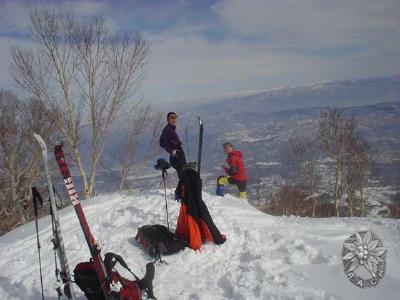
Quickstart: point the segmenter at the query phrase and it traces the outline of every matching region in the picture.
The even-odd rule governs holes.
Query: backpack
[[[153,263],[148,263],[146,266],[146,274],[141,280],[131,271],[122,258],[122,257],[116,254],[110,252],[104,255],[104,265],[108,274],[112,274],[108,278],[108,282],[118,285],[117,291],[110,291],[111,299],[128,300],[142,300],[142,290],[145,291],[150,299],[155,299],[153,292],[153,287],[152,282],[155,271]],[[93,260],[86,262],[82,262],[77,265],[74,270],[74,278],[76,283],[84,293],[88,300],[106,300],[99,281],[95,268]],[[113,269],[117,261],[134,276],[136,280],[130,280],[123,277],[115,270]]]
[[[144,247],[151,257],[155,258],[164,255],[168,255],[176,253],[184,249],[187,245],[187,241],[177,238],[175,234],[169,231],[168,228],[162,225],[144,225],[138,229],[135,239]]]

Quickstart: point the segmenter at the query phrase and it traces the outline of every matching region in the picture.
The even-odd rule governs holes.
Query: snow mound
[[[230,196],[220,198],[204,193],[203,197],[217,226],[228,237],[224,245],[205,244],[201,250],[196,252],[189,249],[165,258],[168,264],[157,264],[154,285],[157,299],[353,299],[397,299],[400,292],[400,220],[378,219],[343,218],[318,219],[289,217],[275,217],[264,214],[240,200]],[[113,194],[99,196],[83,203],[84,209],[93,234],[103,244],[103,253],[113,251],[123,256],[136,274],[141,276],[145,270],[145,264],[151,260],[134,239],[137,227],[147,224],[166,224],[163,190],[152,190],[129,196]],[[30,223],[0,237],[0,299],[40,299],[40,282],[34,223]],[[341,253],[344,240],[356,231],[371,230],[379,236],[388,250],[386,275],[377,287],[366,290],[355,287],[346,277],[343,271]],[[69,207],[60,211],[60,220],[71,271],[76,264],[89,258],[89,252],[73,208]],[[57,299],[54,287],[54,258],[50,242],[51,226],[49,216],[39,220],[46,299]],[[179,204],[169,200],[171,226],[174,230],[179,210]],[[173,189],[167,191],[169,199],[173,198]],[[118,269],[125,277],[131,278],[123,269]],[[76,287],[80,300],[85,298]]]

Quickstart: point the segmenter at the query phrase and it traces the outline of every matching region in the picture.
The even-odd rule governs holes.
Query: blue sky
[[[29,11],[36,6],[45,6],[57,10],[72,12],[82,19],[97,15],[104,15],[111,29],[121,32],[139,31],[150,44],[151,54],[144,81],[138,96],[157,102],[194,101],[244,94],[285,86],[302,85],[318,82],[400,74],[400,0],[280,0],[158,1],[144,0],[120,1],[22,1],[0,0],[0,87],[15,88],[9,75],[8,68],[10,62],[9,47],[16,44],[32,46],[27,34]]]

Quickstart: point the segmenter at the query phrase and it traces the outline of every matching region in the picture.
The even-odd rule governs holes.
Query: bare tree
[[[261,211],[275,215],[285,215],[308,216],[311,209],[310,201],[307,200],[307,194],[306,190],[303,186],[296,184],[291,185],[285,184],[277,191],[272,199],[261,207]]]
[[[303,187],[304,191],[313,202],[311,217],[316,217],[316,210],[318,206],[319,202],[319,198],[317,194],[317,180],[316,169],[315,165],[316,153],[314,145],[316,143],[309,141],[304,137],[299,137],[301,138],[294,139],[289,142],[289,147],[290,155],[292,158],[292,162],[295,167],[296,173],[296,185],[299,187]]]
[[[361,216],[365,216],[365,199],[363,190],[366,186],[370,171],[371,163],[373,159],[368,142],[360,137],[353,135],[348,142],[348,153],[345,160],[345,180],[347,192],[348,204],[349,204],[350,216],[354,216],[354,202],[357,191],[359,196],[361,207]]]
[[[48,107],[48,117],[61,134],[69,147],[73,158],[77,165],[81,176],[86,198],[90,197],[94,189],[96,169],[107,142],[111,126],[119,116],[128,99],[135,91],[143,76],[143,68],[147,62],[148,50],[148,44],[138,35],[130,35],[122,36],[110,33],[107,29],[103,17],[97,17],[84,23],[77,20],[72,14],[57,14],[46,9],[36,9],[31,13],[30,28],[32,37],[37,43],[37,49],[29,50],[18,47],[12,47],[13,75],[17,83],[24,89]],[[91,158],[89,172],[86,168],[82,158],[81,149],[83,139],[88,142]],[[86,126],[90,134],[89,138],[83,137],[82,130]]]
[[[0,90],[0,181],[1,185],[0,202],[0,209],[2,221],[7,223],[7,227],[12,227],[25,222],[29,219],[25,208],[27,207],[32,185],[37,178],[41,173],[41,166],[39,163],[41,157],[41,153],[33,139],[32,134],[36,132],[42,135],[46,141],[54,131],[45,117],[45,109],[40,102],[36,100],[32,100],[26,103],[19,101],[15,95],[8,91]]]
[[[338,109],[330,109],[321,113],[319,131],[319,138],[324,149],[333,161],[333,194],[335,201],[336,216],[340,216],[339,209],[343,196],[346,196],[349,212],[352,217],[354,214],[354,203],[357,192],[360,196],[361,206],[361,214],[364,215],[365,211],[365,198],[363,194],[363,189],[365,188],[369,174],[370,166],[373,158],[367,141],[362,138],[357,131],[357,124],[354,118],[344,116]]]
[[[397,190],[396,194],[394,198],[394,207],[395,207],[394,211],[392,215],[397,218],[400,218],[400,182],[397,182],[396,189]],[[398,149],[396,155],[398,163],[400,160],[400,149]]]
[[[330,109],[321,112],[319,127],[319,137],[323,147],[329,156],[333,159],[334,171],[333,195],[335,203],[336,214],[338,218],[340,215],[339,209],[344,191],[344,159],[346,151],[346,144],[348,134],[347,130],[351,128],[347,123],[349,122],[347,119],[343,118],[342,114],[336,109]]]
[[[116,158],[121,163],[120,186],[119,188],[121,192],[125,188],[125,184],[128,174],[130,174],[138,151],[139,142],[141,141],[146,143],[144,146],[145,150],[145,154],[141,157],[140,161],[136,161],[135,168],[137,170],[136,175],[140,173],[145,163],[155,155],[159,151],[158,140],[162,126],[162,116],[161,112],[155,111],[150,105],[143,107],[138,107],[132,116],[129,122],[129,128],[126,135],[123,137],[119,146],[120,151]],[[134,180],[133,180],[128,189],[132,189]],[[147,134],[147,138],[144,142],[143,135]]]

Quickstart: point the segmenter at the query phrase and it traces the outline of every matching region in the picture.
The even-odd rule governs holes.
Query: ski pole
[[[32,191],[34,212],[37,240],[38,255],[39,261],[40,278],[41,286],[42,300],[44,300],[44,290],[43,283],[42,268],[41,257],[41,253],[40,249],[41,249],[39,234],[38,219],[38,206],[37,201],[41,202],[41,198],[40,195],[37,190],[35,186],[31,188]]]
[[[162,175],[164,191],[165,201],[166,212],[167,220],[167,225],[169,231],[170,229],[169,225],[169,221],[168,204],[167,198],[166,185],[166,171],[162,170]]]

